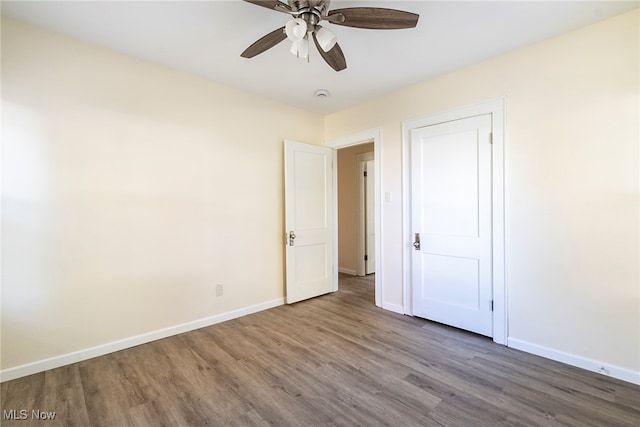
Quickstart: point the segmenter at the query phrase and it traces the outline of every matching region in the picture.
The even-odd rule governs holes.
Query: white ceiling
[[[333,0],[331,7],[373,6],[406,10],[420,15],[417,28],[404,30],[366,30],[326,24],[336,34],[349,68],[340,72],[333,71],[312,47],[310,62],[291,56],[287,40],[252,59],[241,58],[240,53],[255,40],[286,23],[290,16],[239,0],[197,1],[3,1],[2,14],[136,57],[197,75],[317,113],[335,112],[400,88],[441,75],[514,49],[593,23],[638,7],[640,2],[606,1],[429,1]],[[329,89],[330,96],[323,99],[314,97],[315,89]]]

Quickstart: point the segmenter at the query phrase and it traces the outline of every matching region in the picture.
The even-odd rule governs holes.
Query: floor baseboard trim
[[[404,309],[402,306],[385,302],[383,302],[382,308],[386,310],[394,312],[400,314],[404,314]]]
[[[356,270],[341,267],[340,266],[338,270],[341,274],[342,273],[354,276],[358,274],[357,273]]]
[[[89,359],[154,341],[205,327],[279,306],[284,304],[284,297],[270,301],[254,305],[240,309],[173,326],[108,343],[62,355],[6,369],[0,371],[0,382],[4,382]]]
[[[640,372],[636,372],[632,370],[620,367],[603,362],[590,359],[542,346],[534,344],[514,338],[508,338],[507,343],[508,347],[524,351],[539,356],[597,373],[607,376],[635,384],[640,385]]]

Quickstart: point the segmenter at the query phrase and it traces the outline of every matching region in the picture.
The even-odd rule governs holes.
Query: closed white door
[[[492,161],[491,138],[491,115],[487,114],[415,129],[411,133],[411,222],[414,245],[411,259],[412,265],[411,278],[413,314],[425,318],[488,336],[492,336],[492,230],[491,169]]]
[[[333,224],[333,194],[332,149],[290,141],[285,141],[285,186],[286,270],[286,303],[292,303],[334,291]]]

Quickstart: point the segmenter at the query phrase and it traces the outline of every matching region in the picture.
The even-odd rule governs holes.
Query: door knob
[[[420,234],[421,233],[415,233],[415,236],[413,244],[414,248],[418,251],[421,249]]]

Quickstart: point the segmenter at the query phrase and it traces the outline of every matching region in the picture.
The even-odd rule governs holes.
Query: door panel
[[[293,181],[294,187],[293,195],[295,203],[295,224],[296,228],[308,230],[318,230],[326,228],[327,224],[327,200],[325,188],[325,184],[331,171],[327,171],[327,156],[321,153],[316,152],[315,147],[312,148],[312,152],[303,151],[307,148],[296,147],[293,153],[293,165],[292,163],[294,177]]]
[[[476,290],[479,286],[479,264],[477,259],[470,258],[466,258],[444,255],[427,254],[422,257],[424,281],[428,283],[446,283],[447,287],[441,286],[426,286],[421,289],[423,298],[429,298],[435,301],[467,307],[475,310],[479,309],[479,303]]]
[[[442,135],[423,136],[418,162],[422,164],[424,219],[425,233],[440,234],[444,235],[478,237],[478,163],[477,143],[475,130]]]
[[[333,273],[333,194],[332,149],[290,141],[285,141],[285,221],[286,233],[286,303],[292,303],[334,291]]]
[[[458,327],[488,336],[492,336],[492,261],[491,257],[492,239],[491,216],[491,115],[483,115],[415,129],[411,132],[411,179],[412,233],[419,233],[419,250],[412,251],[412,302],[415,315]]]

